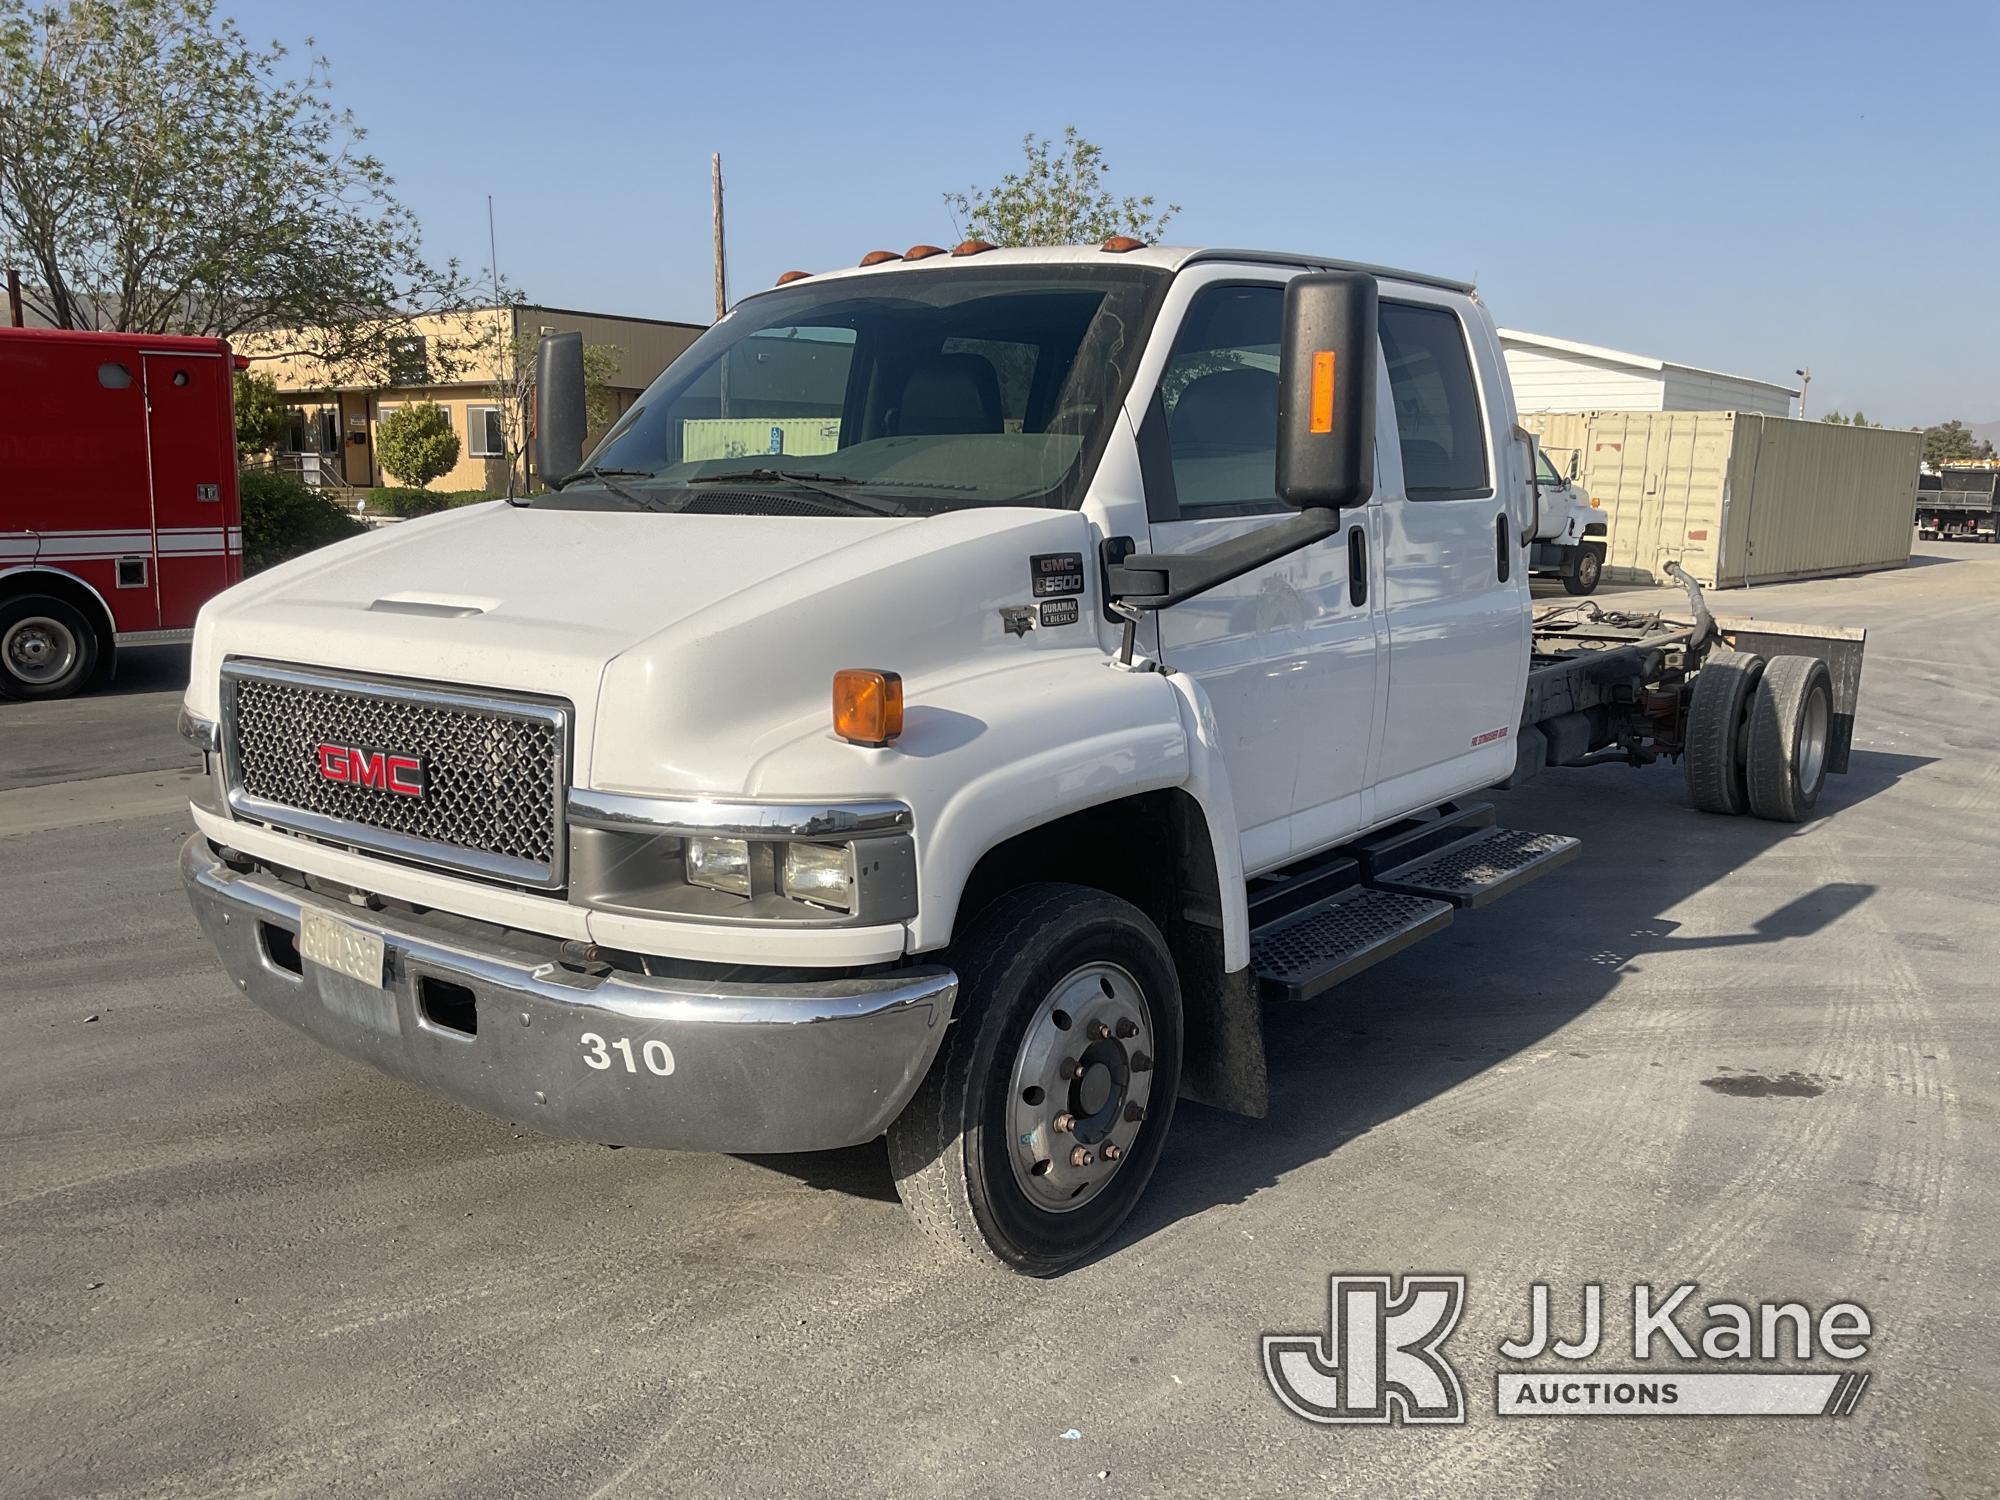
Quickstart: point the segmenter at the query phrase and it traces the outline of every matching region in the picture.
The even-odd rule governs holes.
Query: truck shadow
[[[1813,937],[1873,896],[1875,885],[1828,881],[1726,930],[1683,935],[1683,924],[1663,915],[1790,838],[1810,835],[1815,822],[1878,794],[1934,758],[1856,750],[1847,776],[1830,780],[1815,820],[1797,826],[1700,814],[1686,805],[1677,768],[1550,772],[1519,790],[1495,795],[1501,824],[1574,835],[1586,845],[1576,862],[1491,908],[1463,913],[1448,931],[1366,972],[1319,1002],[1264,1008],[1271,1085],[1270,1115],[1252,1120],[1182,1100],[1162,1162],[1130,1222],[1101,1254],[1108,1258],[1181,1220],[1273,1187],[1289,1172],[1545,1043],[1582,1013],[1615,998],[1621,975],[1648,958],[1700,950],[1743,948]],[[888,1201],[895,1197],[883,1143],[832,1152],[746,1158],[820,1189]]]

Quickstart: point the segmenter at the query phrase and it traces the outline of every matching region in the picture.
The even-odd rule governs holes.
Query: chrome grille
[[[516,883],[551,886],[563,880],[562,806],[567,778],[568,711],[560,705],[246,663],[229,663],[224,670],[223,747],[233,809],[245,816],[351,845]],[[379,787],[326,779],[321,767],[321,747],[422,758],[423,795],[407,796]]]

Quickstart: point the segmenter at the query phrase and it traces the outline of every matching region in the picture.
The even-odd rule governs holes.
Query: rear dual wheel
[[[1766,660],[1752,652],[1718,651],[1709,655],[1696,678],[1687,727],[1686,773],[1691,801],[1702,811],[1725,814],[1749,812],[1773,821],[1803,822],[1817,801],[1824,784],[1832,743],[1832,689],[1827,666],[1817,658],[1787,655]]]
[[[1010,892],[980,914],[950,955],[961,980],[957,1014],[929,1076],[888,1133],[891,1164],[903,1202],[924,1232],[956,1256],[1038,1277],[1059,1274],[1086,1259],[1114,1234],[1146,1188],[1171,1124],[1182,1057],[1181,998],[1171,956],[1156,926],[1130,903],[1086,887],[1039,882]]]

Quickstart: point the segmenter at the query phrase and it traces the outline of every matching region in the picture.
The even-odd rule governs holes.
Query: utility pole
[[[1810,367],[1796,369],[1795,373],[1801,380],[1799,415],[1799,420],[1805,420],[1807,416],[1807,398],[1811,377]]]
[[[715,317],[718,322],[726,315],[727,308],[725,243],[724,234],[723,181],[720,152],[712,154],[712,203]]]
[[[7,292],[10,326],[19,328],[24,326],[24,317],[20,276],[18,270],[10,267],[7,272]]]

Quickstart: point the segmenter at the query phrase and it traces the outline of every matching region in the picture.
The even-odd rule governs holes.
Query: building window
[[[1466,498],[1490,494],[1483,416],[1464,333],[1458,318],[1449,310],[1383,301],[1379,311],[1380,338],[1387,364],[1403,459],[1406,495],[1415,500]]]
[[[331,408],[322,408],[318,413],[317,427],[318,433],[318,451],[323,454],[335,453],[340,449],[338,412]]]
[[[389,384],[393,386],[427,385],[430,379],[428,367],[426,338],[421,335],[408,335],[389,340],[388,346]]]
[[[468,452],[473,457],[504,457],[506,453],[505,435],[499,406],[475,406],[467,407]]]

